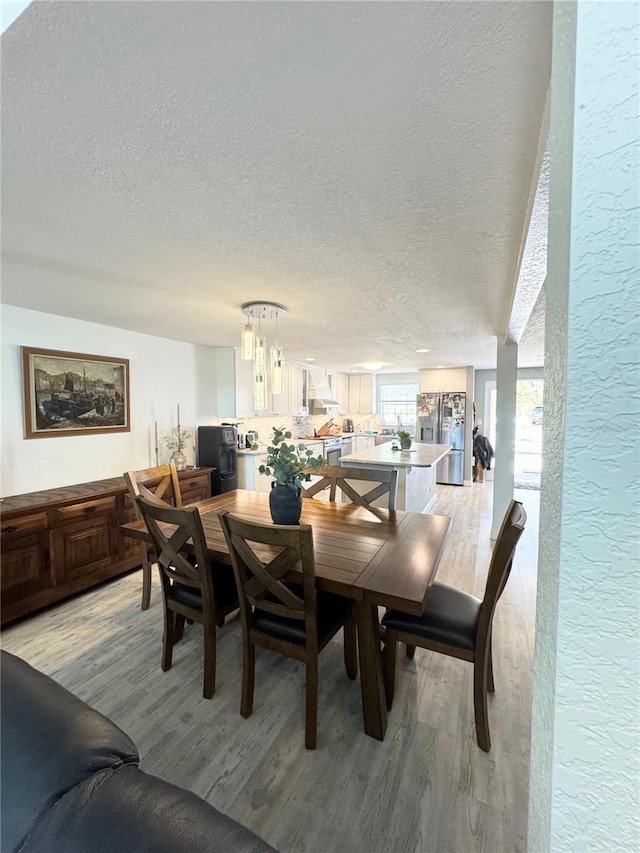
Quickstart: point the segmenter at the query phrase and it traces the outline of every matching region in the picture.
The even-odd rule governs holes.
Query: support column
[[[639,551],[640,415],[638,338],[640,327],[640,158],[638,52],[640,34],[638,2],[616,3],[580,0],[554,4],[550,139],[550,198],[545,355],[545,403],[530,778],[528,853],[572,853],[576,851],[632,851],[640,849],[640,725],[638,716],[640,611]]]
[[[514,477],[516,398],[518,345],[510,341],[504,342],[499,340],[497,346],[496,405],[496,460],[494,478],[493,503],[493,514],[491,534],[492,539],[496,538],[509,503],[513,497]]]

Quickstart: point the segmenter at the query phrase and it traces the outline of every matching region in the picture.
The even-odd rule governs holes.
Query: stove
[[[340,434],[336,436],[310,436],[299,438],[298,441],[322,441],[324,449],[341,447],[343,442],[343,438]]]

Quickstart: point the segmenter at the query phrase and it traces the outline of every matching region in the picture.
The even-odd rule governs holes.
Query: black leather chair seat
[[[238,606],[238,598],[236,585],[232,567],[224,563],[213,562],[210,567],[212,575],[216,608],[222,609],[231,604]],[[174,600],[195,608],[201,609],[202,603],[200,590],[196,588],[191,588],[175,582],[171,589],[170,597]]]
[[[469,650],[475,650],[477,626],[481,600],[472,595],[443,584],[433,583],[427,595],[422,616],[415,616],[389,609],[381,621],[384,626],[400,632],[412,633],[429,640]]]
[[[317,591],[317,613],[318,641],[321,646],[326,637],[333,635],[348,615],[353,605],[352,601],[341,596],[321,591]],[[293,620],[262,611],[256,610],[254,614],[253,627],[258,630],[273,637],[298,644],[305,644],[305,623],[301,620]],[[297,594],[302,595],[301,588],[292,588]]]

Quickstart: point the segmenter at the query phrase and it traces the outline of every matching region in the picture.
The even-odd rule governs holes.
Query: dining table
[[[435,577],[451,522],[450,517],[303,498],[300,523],[312,525],[317,588],[338,594],[354,600],[356,614],[364,729],[368,735],[383,741],[387,725],[387,713],[384,689],[381,638],[378,607],[398,609],[410,614],[420,615],[430,586]],[[230,563],[231,559],[218,515],[222,509],[252,522],[272,524],[267,493],[236,489],[186,506],[199,508],[209,556],[213,560]],[[122,526],[124,535],[146,542],[151,541],[143,521],[133,521]]]

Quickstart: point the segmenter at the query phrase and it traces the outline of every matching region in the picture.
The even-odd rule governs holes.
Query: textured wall
[[[554,22],[554,71],[552,83],[550,227],[545,390],[545,470],[543,474],[531,772],[529,851],[637,851],[640,846],[639,806],[640,743],[638,719],[639,645],[638,523],[640,474],[638,377],[640,248],[639,235],[638,4],[581,2],[557,4]],[[572,63],[575,32],[575,83]]]

